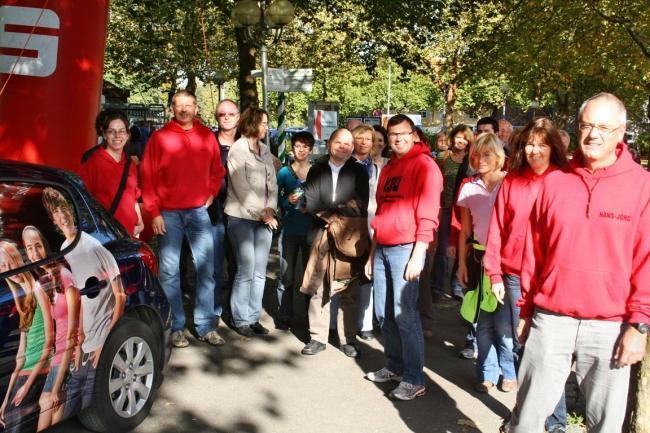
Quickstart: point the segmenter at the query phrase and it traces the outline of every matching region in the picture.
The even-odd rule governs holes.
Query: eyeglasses
[[[578,127],[580,131],[586,133],[590,133],[594,128],[598,131],[601,136],[606,137],[622,127],[624,125],[620,125],[617,127],[613,128],[602,125],[597,125],[589,123],[583,122],[579,122]]]
[[[404,139],[410,135],[414,134],[413,133],[413,131],[408,131],[410,132],[389,133],[388,134],[389,139],[395,139],[400,138]]]
[[[479,159],[488,160],[494,157],[496,157],[496,154],[495,153],[491,151],[486,151],[488,152],[479,153],[475,153],[471,156],[474,158]]]
[[[107,135],[114,135],[121,136],[129,134],[127,133],[129,132],[125,129],[121,129],[117,130],[113,129],[109,129],[105,131]]]
[[[216,114],[218,118],[230,117],[234,117],[238,115],[240,113],[232,112],[220,112]]]

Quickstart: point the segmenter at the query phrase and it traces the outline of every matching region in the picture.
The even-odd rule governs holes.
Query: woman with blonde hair
[[[475,176],[461,186],[457,201],[460,211],[461,228],[458,243],[458,258],[459,262],[457,276],[460,283],[469,290],[481,290],[484,283],[482,262],[493,208],[501,184],[506,173],[501,170],[505,162],[504,146],[494,133],[482,133],[470,151],[469,159],[471,168],[476,171]],[[498,382],[500,370],[503,376],[502,390],[507,391],[516,388],[516,376],[513,353],[513,342],[509,309],[500,304],[492,311],[487,311],[481,301],[476,331],[478,348],[477,369],[478,382],[475,389],[479,392],[487,394]]]
[[[52,352],[54,329],[52,321],[49,299],[30,271],[7,277],[6,282],[13,297],[19,316],[20,339],[15,368],[11,376],[5,397],[0,409],[0,424],[5,427],[5,432],[31,431],[40,431],[46,427],[38,417],[29,417],[22,419],[27,412],[31,413],[35,410],[25,409],[37,402],[45,383],[49,368],[50,357]],[[25,266],[17,245],[6,241],[0,241],[0,273]]]

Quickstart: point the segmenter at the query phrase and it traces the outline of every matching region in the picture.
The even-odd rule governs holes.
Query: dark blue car
[[[0,402],[0,432],[37,432],[71,416],[77,416],[88,429],[104,432],[121,432],[133,429],[147,416],[162,380],[162,371],[170,356],[170,307],[157,278],[157,259],[147,245],[133,238],[86,192],[82,183],[75,175],[55,169],[24,163],[0,161]]]

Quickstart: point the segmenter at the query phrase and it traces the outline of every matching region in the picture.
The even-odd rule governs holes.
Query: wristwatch
[[[650,330],[650,325],[647,323],[631,323],[630,326],[634,327],[639,332],[642,334],[648,334]]]

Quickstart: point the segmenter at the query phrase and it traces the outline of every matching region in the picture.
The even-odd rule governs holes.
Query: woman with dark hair
[[[75,288],[72,273],[59,261],[40,266],[45,272],[42,278],[52,290],[46,290],[51,304],[51,312],[55,327],[54,346],[54,356],[51,361],[50,368],[39,402],[41,409],[38,426],[47,427],[60,421],[64,416],[64,404],[66,400],[66,386],[67,374],[73,364],[73,356],[78,345],[79,335],[80,295],[79,290]],[[33,226],[25,226],[21,235],[29,261],[33,263],[45,259],[50,252],[48,243],[39,230]]]
[[[268,127],[268,114],[264,110],[257,108],[249,108],[241,115],[239,127],[241,138],[235,141],[231,147],[227,158],[228,176],[227,200],[224,211],[228,218],[228,235],[236,256],[237,268],[232,289],[231,302],[232,319],[235,330],[243,336],[250,337],[256,334],[267,334],[268,330],[259,323],[262,306],[262,300],[266,278],[266,269],[272,238],[272,231],[278,228],[276,216],[278,193],[275,168],[269,147],[262,142]]]
[[[129,121],[125,113],[119,110],[115,110],[106,113],[103,119],[102,132],[104,140],[101,147],[94,152],[79,168],[79,174],[88,190],[99,202],[106,209],[112,212],[114,216],[132,236],[138,237],[144,226],[139,205],[136,201],[140,195],[136,166],[126,154],[124,149],[130,139],[129,126]],[[126,174],[126,182],[120,190],[122,178]]]
[[[519,309],[516,304],[520,296],[520,276],[525,237],[531,213],[541,185],[545,177],[554,171],[563,168],[567,165],[567,161],[561,138],[552,121],[546,118],[539,118],[529,123],[511,140],[512,152],[509,161],[509,173],[505,178],[498,194],[491,220],[484,262],[485,271],[492,283],[492,290],[500,303],[510,311],[511,324],[509,331],[512,335],[515,353],[518,353],[517,332]],[[502,384],[502,390],[509,391],[516,389],[516,382]]]
[[[460,181],[468,175],[466,167],[463,171],[464,163],[467,164],[467,155],[474,142],[474,135],[472,130],[469,126],[461,124],[453,128],[449,135],[450,149],[436,160],[443,175],[443,191],[441,197],[438,237],[438,244],[433,261],[431,288],[435,298],[440,298],[443,293],[448,273],[449,261],[447,253],[448,246],[452,246],[455,255],[455,246],[449,244],[452,212]]]
[[[291,145],[294,156],[294,161],[280,169],[277,176],[280,209],[283,221],[281,245],[282,249],[282,258],[287,262],[286,270],[281,276],[283,284],[278,284],[277,290],[278,298],[278,313],[276,321],[276,328],[282,330],[289,330],[294,317],[293,311],[294,295],[299,292],[294,281],[302,281],[304,270],[308,260],[310,251],[307,235],[311,222],[311,216],[307,213],[303,186],[311,166],[309,159],[315,143],[313,135],[306,131],[301,131],[291,136]]]
[[[16,360],[16,366],[10,378],[5,397],[0,409],[0,425],[5,426],[4,432],[39,431],[46,427],[38,417],[32,417],[29,407],[37,403],[48,374],[53,342],[54,328],[52,321],[50,305],[47,295],[31,273],[27,271],[7,278],[6,282],[13,297],[19,317],[20,340]],[[22,257],[16,245],[10,242],[0,241],[0,273],[25,266]]]
[[[387,130],[383,127],[379,125],[373,125],[374,132],[373,145],[371,152],[372,157],[374,162],[380,170],[388,161],[389,151]]]

